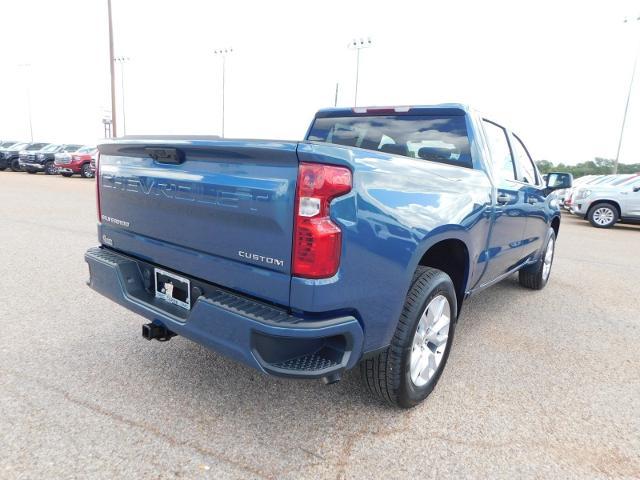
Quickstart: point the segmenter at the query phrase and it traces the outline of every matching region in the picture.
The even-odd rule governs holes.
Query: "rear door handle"
[[[510,202],[512,197],[508,194],[501,193],[503,194],[498,194],[497,199],[497,203],[502,205]]]

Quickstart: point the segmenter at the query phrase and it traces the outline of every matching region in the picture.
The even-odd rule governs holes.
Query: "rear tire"
[[[587,217],[592,226],[599,228],[610,228],[618,221],[618,210],[615,205],[608,203],[598,203],[590,208]]]
[[[23,170],[22,169],[20,166],[18,158],[14,160],[12,160],[10,166],[11,170],[15,172],[19,172]]]
[[[90,163],[86,163],[82,165],[81,170],[81,176],[84,178],[93,178],[94,174],[91,170]]]
[[[371,393],[391,406],[403,408],[411,408],[422,402],[433,390],[439,379],[446,364],[453,339],[457,315],[457,303],[455,289],[450,277],[442,271],[428,267],[418,267],[409,291],[395,332],[389,347],[371,358],[363,360],[360,365],[361,377]]]
[[[519,284],[524,287],[535,290],[540,290],[544,288],[548,282],[551,273],[551,269],[555,255],[556,237],[554,229],[550,229],[547,242],[541,256],[540,260],[533,265],[525,268],[519,271]]]

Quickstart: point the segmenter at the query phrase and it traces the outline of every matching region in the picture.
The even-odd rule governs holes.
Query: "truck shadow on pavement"
[[[367,406],[378,405],[386,410],[387,407],[371,397],[360,380],[358,366],[344,374],[340,382],[332,385],[325,385],[319,380],[306,380],[279,378],[266,375],[181,337],[176,337],[167,343],[144,342],[146,348],[141,350],[134,346],[138,362],[145,364],[151,369],[157,369],[158,373],[168,380],[173,376],[175,381],[166,384],[178,389],[189,387],[189,391],[175,391],[176,395],[200,395],[207,391],[222,393],[224,398],[236,404],[250,403],[255,404],[256,399],[270,398],[263,406],[266,410],[275,410],[281,408],[289,412],[299,404],[301,413],[308,413],[306,401],[323,402],[353,406]],[[483,319],[495,314],[494,305],[505,295],[513,295],[513,291],[527,293],[518,283],[516,274],[466,302],[457,323],[465,325],[465,331],[456,335],[468,334],[478,318]],[[456,345],[454,340],[451,361],[455,362]],[[193,389],[194,384],[197,384],[198,389]]]

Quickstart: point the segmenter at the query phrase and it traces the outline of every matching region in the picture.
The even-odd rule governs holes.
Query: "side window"
[[[538,184],[535,168],[533,162],[528,153],[526,148],[520,139],[516,136],[512,134],[512,146],[519,174],[518,180],[530,184]]]
[[[514,164],[507,138],[507,134],[505,129],[494,123],[487,120],[483,120],[484,127],[491,154],[492,163],[496,172],[502,179],[509,180],[516,180]]]
[[[632,191],[636,191],[635,188],[640,188],[640,179],[635,180],[637,181],[630,182],[630,183],[627,188],[631,190]]]

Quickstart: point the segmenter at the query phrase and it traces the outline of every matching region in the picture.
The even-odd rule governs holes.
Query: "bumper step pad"
[[[318,353],[305,355],[274,364],[274,367],[285,370],[302,371],[312,372],[325,369],[339,365],[339,363]]]

